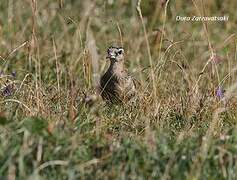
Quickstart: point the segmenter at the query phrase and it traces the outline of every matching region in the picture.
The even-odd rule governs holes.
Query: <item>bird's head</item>
[[[107,58],[109,58],[111,62],[122,62],[124,59],[124,49],[121,47],[115,47],[111,46],[113,47],[109,47],[107,51],[108,55],[107,53]]]

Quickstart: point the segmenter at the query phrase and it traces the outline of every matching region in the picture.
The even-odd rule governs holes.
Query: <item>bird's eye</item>
[[[125,51],[123,49],[119,49],[118,54],[120,55]]]

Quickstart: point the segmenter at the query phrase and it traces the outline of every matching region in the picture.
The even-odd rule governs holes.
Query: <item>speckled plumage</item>
[[[113,103],[126,102],[130,100],[135,94],[135,85],[133,79],[128,73],[124,66],[124,52],[123,48],[115,47],[110,47],[108,50],[108,57],[110,60],[110,65],[108,69],[102,77],[101,76],[100,83],[100,93],[103,99],[109,102]]]

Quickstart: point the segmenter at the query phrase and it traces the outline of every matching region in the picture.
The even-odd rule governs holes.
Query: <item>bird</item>
[[[127,72],[129,71],[125,68],[124,61],[124,55],[125,53],[123,48],[121,47],[112,46],[107,49],[107,56],[106,58],[110,60],[110,64],[106,72],[101,76],[100,80],[100,84],[99,91],[102,98],[104,100],[110,103],[114,104],[121,103],[125,103],[129,101],[135,96],[136,92],[136,88],[134,78]]]

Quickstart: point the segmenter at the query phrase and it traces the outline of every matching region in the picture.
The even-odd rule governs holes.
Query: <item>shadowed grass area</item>
[[[159,0],[127,1],[100,0],[92,1],[61,0],[52,2],[48,0],[34,1],[20,1],[8,0],[0,3],[0,152],[0,179],[235,179],[237,170],[236,100],[236,29],[237,25],[236,4],[233,0],[219,1],[210,1],[193,0],[188,2]],[[107,48],[112,45],[123,46],[125,50],[126,65],[138,82],[135,101],[120,105],[107,105],[100,99],[94,103],[86,104],[86,99],[95,93],[98,79],[108,66],[106,59]],[[228,22],[192,22],[176,21],[176,16],[224,16],[229,16]]]

